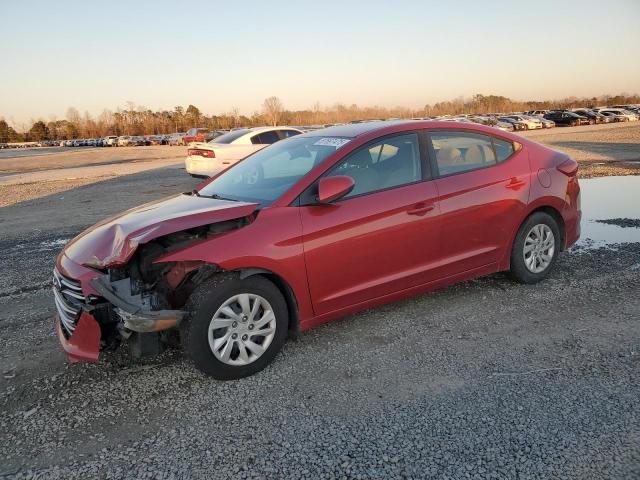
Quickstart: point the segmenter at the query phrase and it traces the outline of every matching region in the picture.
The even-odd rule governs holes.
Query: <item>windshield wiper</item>
[[[230,201],[239,202],[240,200],[235,199],[221,196],[217,194],[205,195],[200,194],[198,190],[197,189],[193,189],[189,194],[193,196],[196,196],[202,198],[207,198]]]
[[[211,194],[209,197],[209,198],[222,200],[233,201],[237,202],[240,201],[232,198],[230,198],[224,197],[217,194]]]

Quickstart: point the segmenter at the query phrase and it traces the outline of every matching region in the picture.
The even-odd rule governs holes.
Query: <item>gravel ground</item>
[[[53,308],[49,285],[54,257],[67,240],[102,217],[146,201],[192,188],[196,183],[175,166],[165,166],[31,198],[0,208],[0,365],[0,477],[53,479],[116,478],[468,478],[640,479],[640,242],[591,249],[580,246],[562,254],[551,278],[535,286],[518,285],[500,273],[356,315],[303,334],[298,341],[287,343],[275,362],[260,374],[236,382],[215,382],[194,370],[176,348],[145,362],[130,363],[125,350],[103,356],[97,364],[68,364],[54,334],[51,319]]]
[[[93,165],[102,165],[135,162],[147,162],[166,158],[183,159],[187,149],[183,147],[155,146],[142,147],[95,148],[87,147],[62,147],[45,149],[46,153],[42,153],[41,149],[19,150],[0,150],[0,175],[47,170]]]

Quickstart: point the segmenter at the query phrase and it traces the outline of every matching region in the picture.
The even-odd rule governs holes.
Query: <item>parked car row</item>
[[[192,177],[205,178],[215,175],[257,151],[282,139],[332,125],[306,127],[262,127],[234,129],[207,141],[212,132],[204,128],[192,128],[181,138],[182,144],[186,143],[188,147],[185,163],[186,170]],[[552,128],[558,125],[575,126],[618,121],[633,121],[638,119],[638,115],[632,111],[634,107],[630,106],[631,110],[612,107],[605,107],[593,109],[585,108],[570,110],[539,110],[515,113],[499,113],[479,115],[475,114],[452,116],[422,117],[411,119],[416,121],[431,120],[480,124],[493,127],[508,132]],[[399,117],[389,119],[366,119],[350,121],[351,125],[385,121],[400,121]],[[252,181],[258,182],[264,172],[253,172]]]
[[[509,132],[538,129],[552,128],[557,125],[574,126],[636,121],[640,120],[640,104],[629,104],[588,108],[558,109],[549,110],[541,109],[524,112],[496,113],[414,117],[412,120],[432,120],[481,124]],[[162,145],[177,146],[187,146],[194,143],[203,144],[209,143],[226,134],[241,130],[247,131],[252,129],[243,127],[231,129],[211,129],[203,127],[194,127],[185,132],[178,132],[170,134],[135,136],[108,136],[101,138],[62,140],[47,140],[39,142],[0,143],[0,149],[62,146],[67,147],[108,147]],[[341,124],[326,124],[322,125],[288,127],[302,132],[306,132]],[[389,118],[385,119],[370,119],[352,120],[351,124],[398,120],[400,118]]]
[[[101,138],[63,140],[58,143],[59,146],[68,147],[106,147],[129,146],[168,145],[170,135],[161,135],[133,136],[125,135],[123,136],[108,136]]]
[[[504,131],[510,132],[524,130],[547,128],[555,127],[555,123],[548,119],[535,115],[531,115],[523,113],[510,113],[506,114],[496,113],[479,115],[475,114],[466,115],[450,116],[422,117],[412,119],[414,120],[431,120],[446,121],[468,123],[475,123],[494,127]]]
[[[475,114],[451,116],[419,117],[413,118],[413,120],[433,120],[477,123],[494,127],[506,131],[513,131],[552,128],[558,125],[575,126],[599,124],[603,123],[636,121],[640,119],[640,105],[616,105],[609,107],[563,109],[545,110],[534,110],[525,112],[495,113],[479,115]]]

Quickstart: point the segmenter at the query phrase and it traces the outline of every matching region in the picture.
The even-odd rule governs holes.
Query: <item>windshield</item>
[[[240,130],[235,130],[217,137],[208,143],[218,143],[227,144],[231,143],[242,136],[243,136],[251,131],[250,129],[238,129]]]
[[[277,199],[313,168],[351,140],[335,137],[304,137],[296,136],[278,142],[257,152],[224,172],[198,192],[202,196],[222,197],[227,199],[259,203],[263,206],[267,206]]]

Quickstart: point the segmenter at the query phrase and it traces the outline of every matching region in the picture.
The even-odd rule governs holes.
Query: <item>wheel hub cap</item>
[[[214,356],[222,362],[229,365],[240,366],[249,364],[261,357],[273,340],[276,328],[276,318],[268,301],[259,295],[244,293],[229,298],[221,305],[212,318],[208,330],[209,345]]]
[[[523,250],[525,265],[530,272],[535,273],[540,273],[546,270],[551,263],[555,250],[555,240],[553,232],[549,226],[545,224],[539,224],[532,227],[525,238],[524,246]]]

